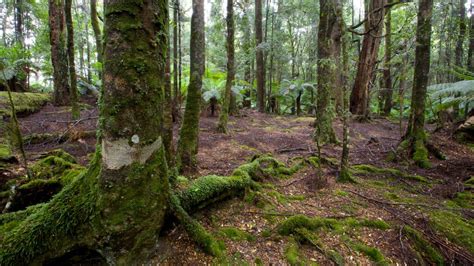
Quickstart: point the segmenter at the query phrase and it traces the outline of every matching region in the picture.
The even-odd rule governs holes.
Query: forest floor
[[[448,261],[466,265],[474,263],[474,210],[473,206],[474,148],[454,142],[447,131],[430,132],[430,140],[446,154],[447,160],[431,159],[431,169],[422,169],[412,165],[403,157],[395,163],[386,158],[396,149],[400,139],[399,124],[385,119],[375,119],[367,123],[350,122],[350,160],[357,183],[344,184],[336,183],[341,146],[325,145],[320,153],[328,162],[320,166],[308,164],[291,177],[283,179],[275,177],[265,181],[260,191],[247,191],[244,196],[222,202],[195,214],[196,219],[226,245],[226,263],[235,264],[333,264],[341,257],[348,265],[387,264],[419,264],[421,259],[430,264],[436,263],[438,252]],[[201,117],[198,161],[199,169],[190,179],[209,174],[228,175],[240,165],[247,162],[255,155],[266,153],[289,165],[302,158],[316,156],[316,146],[312,138],[312,117],[280,116],[259,113],[243,109],[238,116],[230,118],[228,136],[215,131],[217,117]],[[86,105],[81,114],[81,119],[72,123],[68,109],[46,105],[39,112],[20,118],[21,130],[25,136],[28,158],[33,162],[46,151],[60,148],[76,157],[81,165],[86,165],[95,149],[95,132],[98,113],[97,109]],[[192,265],[222,262],[202,252],[189,238],[181,226],[172,226],[164,232],[159,250],[153,262],[163,264],[181,264]],[[294,215],[304,215],[326,224],[310,231],[311,237],[304,241],[296,236],[283,236],[278,233],[279,224]],[[342,128],[340,120],[334,123],[338,138],[342,140]],[[19,166],[7,168],[12,177],[23,171]],[[175,125],[175,136],[179,128]]]

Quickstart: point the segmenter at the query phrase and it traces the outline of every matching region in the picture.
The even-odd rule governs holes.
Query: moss
[[[376,248],[367,246],[367,245],[360,243],[354,243],[352,244],[351,244],[354,249],[362,253],[368,257],[377,265],[389,265],[384,256],[380,250]]]
[[[299,242],[304,243],[308,243],[316,247],[320,252],[337,265],[344,265],[344,259],[339,253],[334,250],[329,250],[320,240],[315,234],[305,228],[300,228],[296,230],[296,238]]]
[[[0,161],[9,161],[12,156],[12,152],[10,146],[8,144],[4,144],[2,140],[0,138]]]
[[[409,226],[403,226],[403,232],[407,237],[413,241],[415,249],[425,258],[432,264],[440,265],[444,265],[444,261],[443,257],[438,250],[437,250],[427,241],[423,238],[422,234],[413,228]]]
[[[428,151],[424,143],[424,140],[420,139],[416,139],[414,144],[413,159],[416,164],[420,167],[425,168],[430,168],[431,164],[428,157]]]
[[[290,202],[288,201],[301,201],[305,199],[305,196],[303,195],[284,195],[275,190],[273,190],[267,193],[268,195],[273,197],[280,203],[286,205]]]
[[[345,191],[340,189],[337,189],[333,191],[334,195],[338,196],[345,197],[349,195],[348,192]]]
[[[430,224],[439,232],[445,235],[450,241],[462,246],[469,250],[472,253],[474,253],[474,226],[472,222],[467,222],[463,220],[460,216],[448,211],[436,211],[430,213]]]
[[[234,227],[226,227],[219,229],[219,235],[225,236],[226,237],[234,241],[254,241],[255,239],[256,238],[252,235],[244,231]]]
[[[355,179],[354,178],[351,174],[349,170],[348,169],[344,169],[340,171],[338,176],[337,178],[337,182],[346,183],[356,183]]]
[[[18,92],[12,92],[12,98],[15,106],[16,114],[23,114],[32,113],[37,111],[52,98],[49,94],[39,93],[32,93],[26,92],[22,93]],[[8,101],[7,91],[0,91],[0,116],[5,116],[5,115],[9,116],[11,113],[10,105]]]
[[[407,174],[397,169],[391,168],[381,168],[371,165],[362,164],[360,165],[356,165],[352,166],[352,173],[357,174],[373,174],[390,175],[395,177],[399,177],[419,182],[428,183],[428,181],[425,177],[417,175],[413,175]]]
[[[265,238],[266,238],[270,237],[272,233],[271,230],[267,229],[265,229],[261,232],[261,236]]]
[[[289,244],[285,247],[285,253],[284,251],[285,258],[288,263],[293,266],[306,265],[307,263],[303,260],[299,250],[299,247],[297,242],[293,240],[291,240]]]
[[[454,198],[451,201],[460,207],[464,208],[473,209],[474,207],[474,193],[473,193],[470,191],[463,191],[465,192],[460,192],[456,193]]]
[[[61,150],[55,150],[49,154],[33,164],[30,168],[32,174],[34,178],[41,179],[52,179],[56,178],[59,179],[65,176],[65,180],[69,180],[73,174],[67,172],[72,172],[76,174],[85,168],[77,164],[75,158]]]

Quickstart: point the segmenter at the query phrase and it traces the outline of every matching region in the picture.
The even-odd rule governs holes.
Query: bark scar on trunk
[[[113,141],[105,139],[102,140],[102,159],[103,163],[107,169],[113,170],[117,170],[122,168],[122,167],[131,165],[134,162],[138,162],[143,165],[150,157],[154,153],[161,148],[162,144],[162,140],[160,136],[156,141],[148,145],[143,146],[138,143],[131,146],[128,139],[123,138]],[[132,137],[132,142],[136,142],[137,135],[134,135],[135,138]]]

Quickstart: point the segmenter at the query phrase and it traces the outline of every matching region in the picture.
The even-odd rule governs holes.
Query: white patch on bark
[[[128,139],[120,139],[111,141],[104,139],[102,141],[102,159],[103,163],[107,169],[113,170],[117,170],[125,166],[129,166],[134,162],[138,162],[144,164],[150,157],[154,153],[161,147],[162,143],[161,137],[151,144],[146,146],[134,145],[130,146]]]

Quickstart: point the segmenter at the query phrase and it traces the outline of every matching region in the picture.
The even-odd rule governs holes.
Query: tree
[[[466,0],[459,0],[459,32],[456,45],[455,56],[455,62],[456,66],[461,67],[463,66],[464,43],[466,32],[466,10],[465,6]]]
[[[382,96],[383,106],[380,108],[385,116],[389,115],[392,108],[393,89],[392,85],[391,68],[392,48],[391,33],[392,35],[391,26],[391,10],[392,9],[388,8],[385,20],[385,46],[384,61],[383,78],[384,84]]]
[[[471,15],[470,20],[469,40],[468,58],[467,61],[467,67],[470,72],[474,72],[474,16],[472,15]],[[474,12],[474,2],[471,1],[471,5],[470,10],[471,10],[471,14]]]
[[[381,38],[380,39],[382,28],[382,23],[384,16],[384,8],[385,0],[371,0],[366,18],[364,37],[362,45],[362,49],[360,54],[356,76],[350,99],[350,111],[354,114],[364,117],[368,117],[369,86],[375,74],[374,72]]]
[[[227,26],[227,44],[226,42],[227,50],[227,76],[226,80],[224,100],[221,112],[219,117],[218,130],[223,133],[227,133],[227,125],[230,108],[230,102],[232,94],[232,87],[235,74],[234,59],[234,52],[235,54],[234,45],[234,29],[233,6],[233,0],[227,0],[227,16],[226,20]]]
[[[204,22],[204,4],[203,0],[193,0],[193,14],[191,20],[190,63],[190,80],[186,100],[186,106],[178,143],[177,160],[177,165],[179,169],[191,168],[196,165],[196,155],[198,151],[199,131],[199,122],[201,102],[202,86],[202,79],[205,69],[205,45]]]
[[[262,46],[263,42],[262,7],[262,0],[255,0],[255,25],[256,47],[256,69],[257,91],[257,107],[260,112],[265,112],[265,67],[263,47]]]
[[[53,100],[55,105],[68,105],[71,101],[71,88],[69,84],[68,59],[66,48],[65,31],[64,0],[49,0],[49,21],[50,33],[51,55],[53,70],[53,77],[54,89]]]
[[[429,167],[428,152],[426,146],[427,138],[424,130],[425,114],[425,104],[430,67],[431,35],[431,21],[433,5],[433,0],[420,0],[417,18],[415,61],[415,66],[411,105],[411,109],[409,121],[404,139],[401,145],[402,147],[406,146],[408,150],[413,156],[414,161],[421,167]]]
[[[15,3],[15,35],[16,43],[18,43],[23,49],[24,45],[23,22],[24,12],[23,13],[24,8],[24,4],[23,0],[16,0]]]
[[[341,19],[338,15],[337,9],[342,9],[340,0],[320,0],[320,22],[318,34],[318,65],[317,69],[318,75],[318,92],[316,106],[316,129],[314,136],[317,140],[318,144],[321,145],[328,142],[333,143],[337,141],[332,125],[332,120],[334,113],[331,101],[331,97],[337,89],[337,82],[339,73],[338,69],[341,44]]]
[[[105,2],[105,41],[104,90],[100,112],[101,119],[99,143],[101,144],[87,172],[81,175],[48,203],[40,207],[14,230],[5,236],[0,247],[0,265],[42,264],[46,259],[59,256],[77,247],[101,248],[110,263],[122,265],[133,264],[146,260],[155,246],[159,231],[163,223],[169,195],[167,171],[161,136],[164,77],[165,58],[167,43],[167,31],[167,1],[137,0],[128,0],[125,6],[123,1],[111,0]]]
[[[77,77],[75,69],[75,63],[74,34],[73,23],[71,10],[72,6],[72,0],[65,0],[65,17],[67,32],[67,53],[69,70],[70,86],[70,103],[72,106],[72,118],[76,119],[80,117],[80,112],[78,102],[77,81]]]
[[[173,13],[173,19],[174,23],[173,24],[173,97],[173,120],[176,121],[178,120],[180,109],[180,102],[181,94],[179,86],[180,79],[179,75],[178,64],[179,59],[178,52],[178,41],[179,37],[178,35],[179,19],[180,5],[179,0],[174,0]]]
[[[103,63],[102,57],[103,51],[102,36],[97,13],[97,0],[90,0],[90,9],[91,23],[93,30],[96,44],[97,56],[97,61],[101,63]]]

